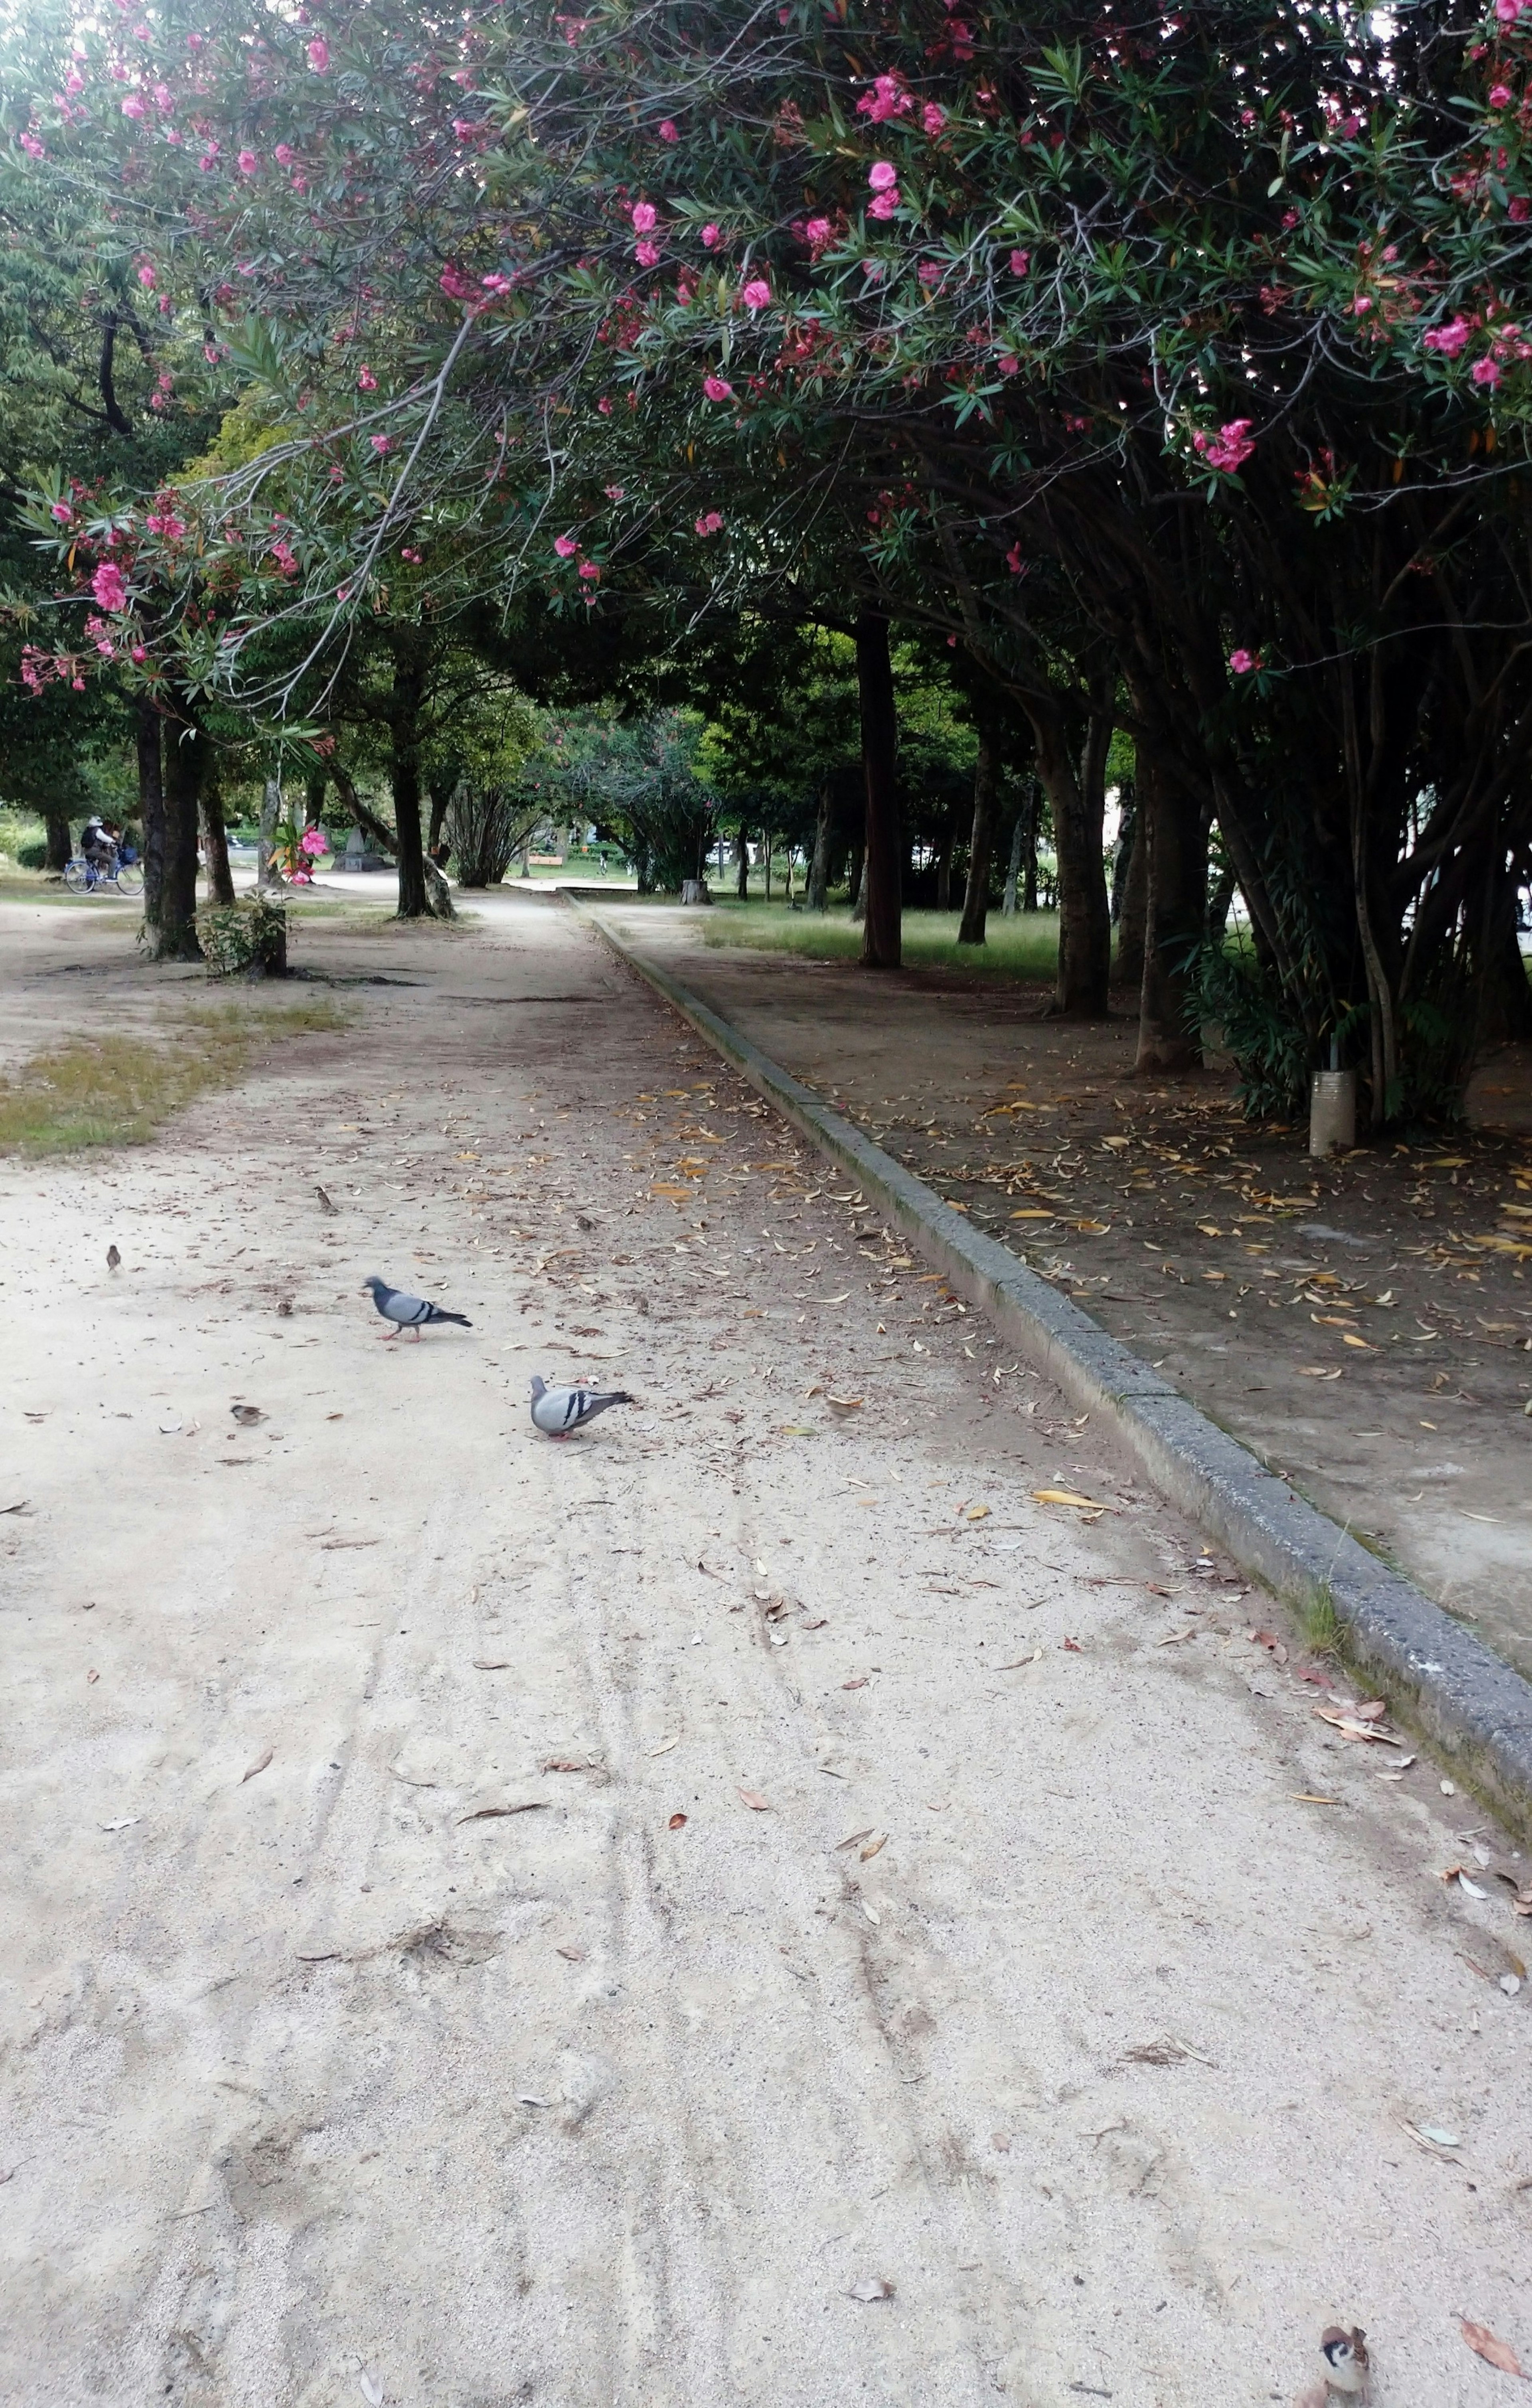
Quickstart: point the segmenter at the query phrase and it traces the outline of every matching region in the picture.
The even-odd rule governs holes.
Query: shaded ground
[[[607,913],[719,1010],[1147,1358],[1162,1365],[1201,1407],[1532,1675],[1532,1058],[1509,1048],[1481,1073],[1469,1096],[1475,1123],[1450,1141],[1392,1146],[1322,1164],[1308,1159],[1306,1130],[1248,1127],[1221,1071],[1142,1085],[1130,1080],[1135,1029],[1126,1018],[1095,1028],[1047,1021],[1042,988],[1002,990],[949,974],[910,972],[869,979],[854,968],[703,944],[696,913],[636,903]]]

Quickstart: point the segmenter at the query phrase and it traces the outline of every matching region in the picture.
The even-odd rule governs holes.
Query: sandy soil
[[[1465,2313],[1532,2357],[1532,2086],[1508,1873],[1527,1870],[1431,1764],[1344,1737],[1312,1711],[1335,1700],[1245,1631],[1278,1622],[966,1315],[566,914],[529,902],[461,937],[306,929],[297,956],[355,1004],[351,1033],[308,1038],[136,1154],[0,1167],[7,1354],[0,1572],[7,1647],[0,2271],[7,2333],[0,2397],[21,2408],[943,2408],[1292,2401],[1333,2316],[1367,2328],[1382,2403],[1490,2408],[1508,2385],[1460,2339]],[[146,996],[127,939],[54,914],[42,950],[0,924],[1,972],[35,1041]],[[536,1437],[523,1400],[534,1367],[623,1382],[637,1399],[566,1446]],[[470,1314],[474,1327],[385,1344],[358,1281],[376,1268]],[[1089,1521],[1032,1493],[1062,1483],[1110,1508]]]
[[[1307,1131],[1250,1128],[1232,1105],[1232,1077],[1217,1070],[1148,1086],[1130,1081],[1135,1032],[1126,1016],[1095,1028],[1045,1021],[1043,993],[923,971],[881,980],[879,1010],[866,1010],[866,979],[852,968],[704,944],[697,913],[630,903],[608,914],[775,1057],[847,1110],[894,1152],[1147,1358],[1160,1362],[1197,1403],[1532,1677],[1532,1048],[1504,1048],[1473,1082],[1470,1125],[1456,1136],[1315,1165],[1307,1157]]]

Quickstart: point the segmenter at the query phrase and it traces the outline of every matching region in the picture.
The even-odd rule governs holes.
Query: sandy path
[[[858,1244],[846,1194],[562,913],[527,903],[476,936],[366,940],[330,924],[302,940],[309,966],[408,982],[357,988],[358,1029],[193,1112],[157,1147],[97,1162],[0,1167],[7,1360],[2,1570],[7,1677],[0,2232],[7,2403],[218,2408],[826,2408],[1290,2401],[1313,2376],[1317,2332],[1336,2314],[1368,2327],[1385,2408],[1508,2396],[1457,2336],[1461,2310],[1532,2354],[1527,2001],[1496,1986],[1520,1930],[1489,1870],[1482,1904],[1432,1875],[1505,1843],[1423,1766],[1392,1785],[1241,1633],[1270,1612],[1194,1568],[1198,1543],[891,1248]],[[565,1448],[534,1438],[522,1403],[528,1370],[575,1366],[630,1384],[639,1401]],[[435,1290],[476,1326],[386,1348],[356,1284],[373,1268]],[[1120,1508],[1090,1526],[1030,1500],[1055,1475]],[[1401,2117],[1460,2134],[1457,2163],[1414,2143]],[[815,1384],[868,1400],[838,1424]],[[232,1436],[231,1399],[270,1415]]]

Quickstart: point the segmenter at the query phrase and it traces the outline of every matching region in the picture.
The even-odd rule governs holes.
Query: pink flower
[[[155,288],[157,280],[156,271],[152,265],[145,264],[140,265],[137,271],[137,280],[145,292],[152,292]]]
[[[1365,294],[1359,294],[1354,298],[1352,306],[1353,314],[1360,317],[1370,312],[1374,305],[1371,297]]]
[[[554,538],[553,549],[560,559],[568,559],[578,556],[580,545],[566,534]]]
[[[604,489],[607,497],[614,502],[618,502],[625,498],[625,488],[618,484],[609,484]]]
[[[598,413],[606,417],[611,415],[613,404],[609,396],[601,396],[596,405]]]
[[[1007,566],[1011,573],[1018,576],[1027,574],[1027,565],[1022,553],[1019,542],[1010,549],[1007,555]]]
[[[922,261],[917,269],[918,279],[923,285],[930,287],[939,282],[942,273],[940,263],[930,261]]]
[[[54,502],[50,507],[50,516],[60,524],[66,525],[70,523],[73,514],[70,506],[61,499]]]
[[[439,289],[450,297],[458,301],[467,301],[477,298],[477,289],[469,279],[456,265],[449,265],[438,279]]]
[[[695,533],[700,537],[709,537],[721,530],[723,523],[721,513],[715,510],[699,516],[694,523]]]
[[[256,154],[246,148],[238,152],[236,165],[241,175],[250,176],[254,175],[257,171],[259,164]]]
[[[832,240],[834,230],[830,220],[821,217],[816,217],[807,222],[804,230],[805,237],[811,247],[817,251],[824,247]]]
[[[1216,436],[1198,430],[1192,435],[1192,448],[1211,467],[1220,472],[1233,474],[1253,453],[1255,447],[1248,433],[1252,421],[1245,419],[1224,424]]]
[[[590,561],[581,562],[578,574],[581,580],[593,582],[599,580],[602,572],[597,565]]]
[[[1510,200],[1508,212],[1510,219],[1515,222],[1525,222],[1532,214],[1532,201],[1525,196],[1518,196]]]
[[[1526,4],[1526,0],[1496,0],[1495,15],[1501,24],[1513,24],[1518,21]]]
[[[875,79],[873,92],[857,103],[857,112],[869,118],[872,122],[879,123],[911,110],[914,105],[912,97],[903,89],[899,78],[886,73]]]
[[[1362,122],[1361,118],[1353,113],[1350,113],[1340,119],[1335,130],[1341,139],[1353,139],[1360,130]]]
[[[1236,675],[1242,676],[1254,671],[1259,666],[1258,655],[1244,648],[1238,648],[1230,652],[1228,663],[1229,667]]]
[[[1450,360],[1458,357],[1469,340],[1472,330],[1471,323],[1460,313],[1450,322],[1427,330],[1423,338],[1423,346]]]
[[[46,156],[45,146],[31,132],[24,132],[18,138],[21,149],[30,156],[37,160]]]
[[[938,105],[929,102],[923,105],[922,111],[922,126],[927,136],[935,137],[943,130],[946,121],[945,112]]]
[[[350,599],[351,590],[348,585],[336,588],[336,599],[339,602],[344,603]]]
[[[216,344],[209,343],[203,346],[203,355],[208,365],[217,365],[221,355],[219,348]]]
[[[717,246],[722,239],[722,229],[715,223],[710,222],[702,226],[700,237],[703,247],[709,251]]]
[[[679,141],[680,137],[678,129],[672,120],[667,120],[662,122],[658,128],[659,138],[669,145]]]
[[[757,312],[770,305],[772,298],[769,283],[763,278],[753,278],[741,288],[740,297],[745,307],[753,313]]]
[[[418,550],[408,546],[401,546],[400,558],[413,565],[420,565],[422,556]]]
[[[142,120],[146,114],[146,104],[140,94],[133,93],[124,98],[121,105],[122,114],[128,119],[136,121]]]
[[[92,580],[92,592],[101,609],[111,613],[121,612],[127,603],[127,587],[121,568],[115,562],[104,562],[97,567]]]
[[[1471,380],[1480,387],[1494,390],[1501,380],[1502,371],[1498,364],[1492,358],[1482,356],[1474,365],[1470,372]]]
[[[1006,377],[1013,376],[1019,372],[1021,364],[1019,358],[1013,353],[1004,352],[998,355],[996,363],[999,373]]]
[[[1510,88],[1503,83],[1497,83],[1489,91],[1488,101],[1490,107],[1496,109],[1504,109],[1511,105],[1513,96]]]
[[[1025,250],[1015,250],[1010,252],[1009,264],[1010,272],[1019,278],[1026,274],[1030,265],[1030,252]]]
[[[708,399],[714,402],[722,402],[732,398],[733,388],[725,380],[713,373],[705,378],[703,389]]]
[[[378,434],[370,438],[371,447],[377,455],[384,455],[391,452],[393,447],[391,438],[385,435]]]
[[[876,194],[894,189],[897,183],[897,170],[891,162],[880,161],[874,164],[868,172],[867,180],[869,186]]]
[[[317,37],[307,44],[307,56],[308,66],[312,71],[322,74],[327,71],[330,62],[330,55],[327,42],[322,37]]]
[[[654,206],[647,202],[640,202],[634,205],[631,215],[635,234],[644,235],[652,231],[657,222],[657,212]]]
[[[364,365],[359,371],[357,378],[357,383],[359,390],[369,392],[377,389],[377,378],[369,366]]]
[[[277,145],[273,155],[276,163],[284,168],[291,165],[295,154],[291,145],[284,142]]]
[[[638,242],[635,248],[635,258],[638,265],[647,269],[657,265],[661,255],[658,247],[651,241],[645,239]]]
[[[482,278],[481,284],[483,290],[495,297],[503,297],[509,294],[514,289],[512,280],[500,272],[494,272]]]
[[[893,218],[900,206],[900,195],[896,186],[879,192],[869,205],[868,215],[876,220],[886,221]]]
[[[75,94],[85,89],[84,80],[77,68],[72,67],[65,79],[65,91],[71,94]]]

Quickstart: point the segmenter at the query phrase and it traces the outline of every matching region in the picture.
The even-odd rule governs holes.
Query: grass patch
[[[903,956],[909,967],[957,968],[982,976],[1048,982],[1056,975],[1059,924],[1056,913],[1017,914],[1008,919],[996,911],[989,914],[986,944],[975,947],[957,944],[958,914],[911,910],[903,915]],[[716,896],[713,908],[696,917],[695,924],[709,945],[787,952],[813,959],[853,960],[860,955],[863,929],[839,908],[822,914],[790,910],[785,904],[744,902]]]
[[[256,1052],[303,1034],[342,1030],[351,1016],[327,998],[271,1009],[203,1008],[166,1030],[164,1041],[117,1037],[69,1039],[33,1057],[0,1083],[0,1151],[42,1155],[146,1142],[173,1114],[207,1092],[236,1082]]]
[[[1310,1648],[1316,1655],[1339,1657],[1341,1652],[1344,1629],[1337,1611],[1331,1588],[1327,1583],[1318,1586],[1302,1607],[1300,1618]]]

